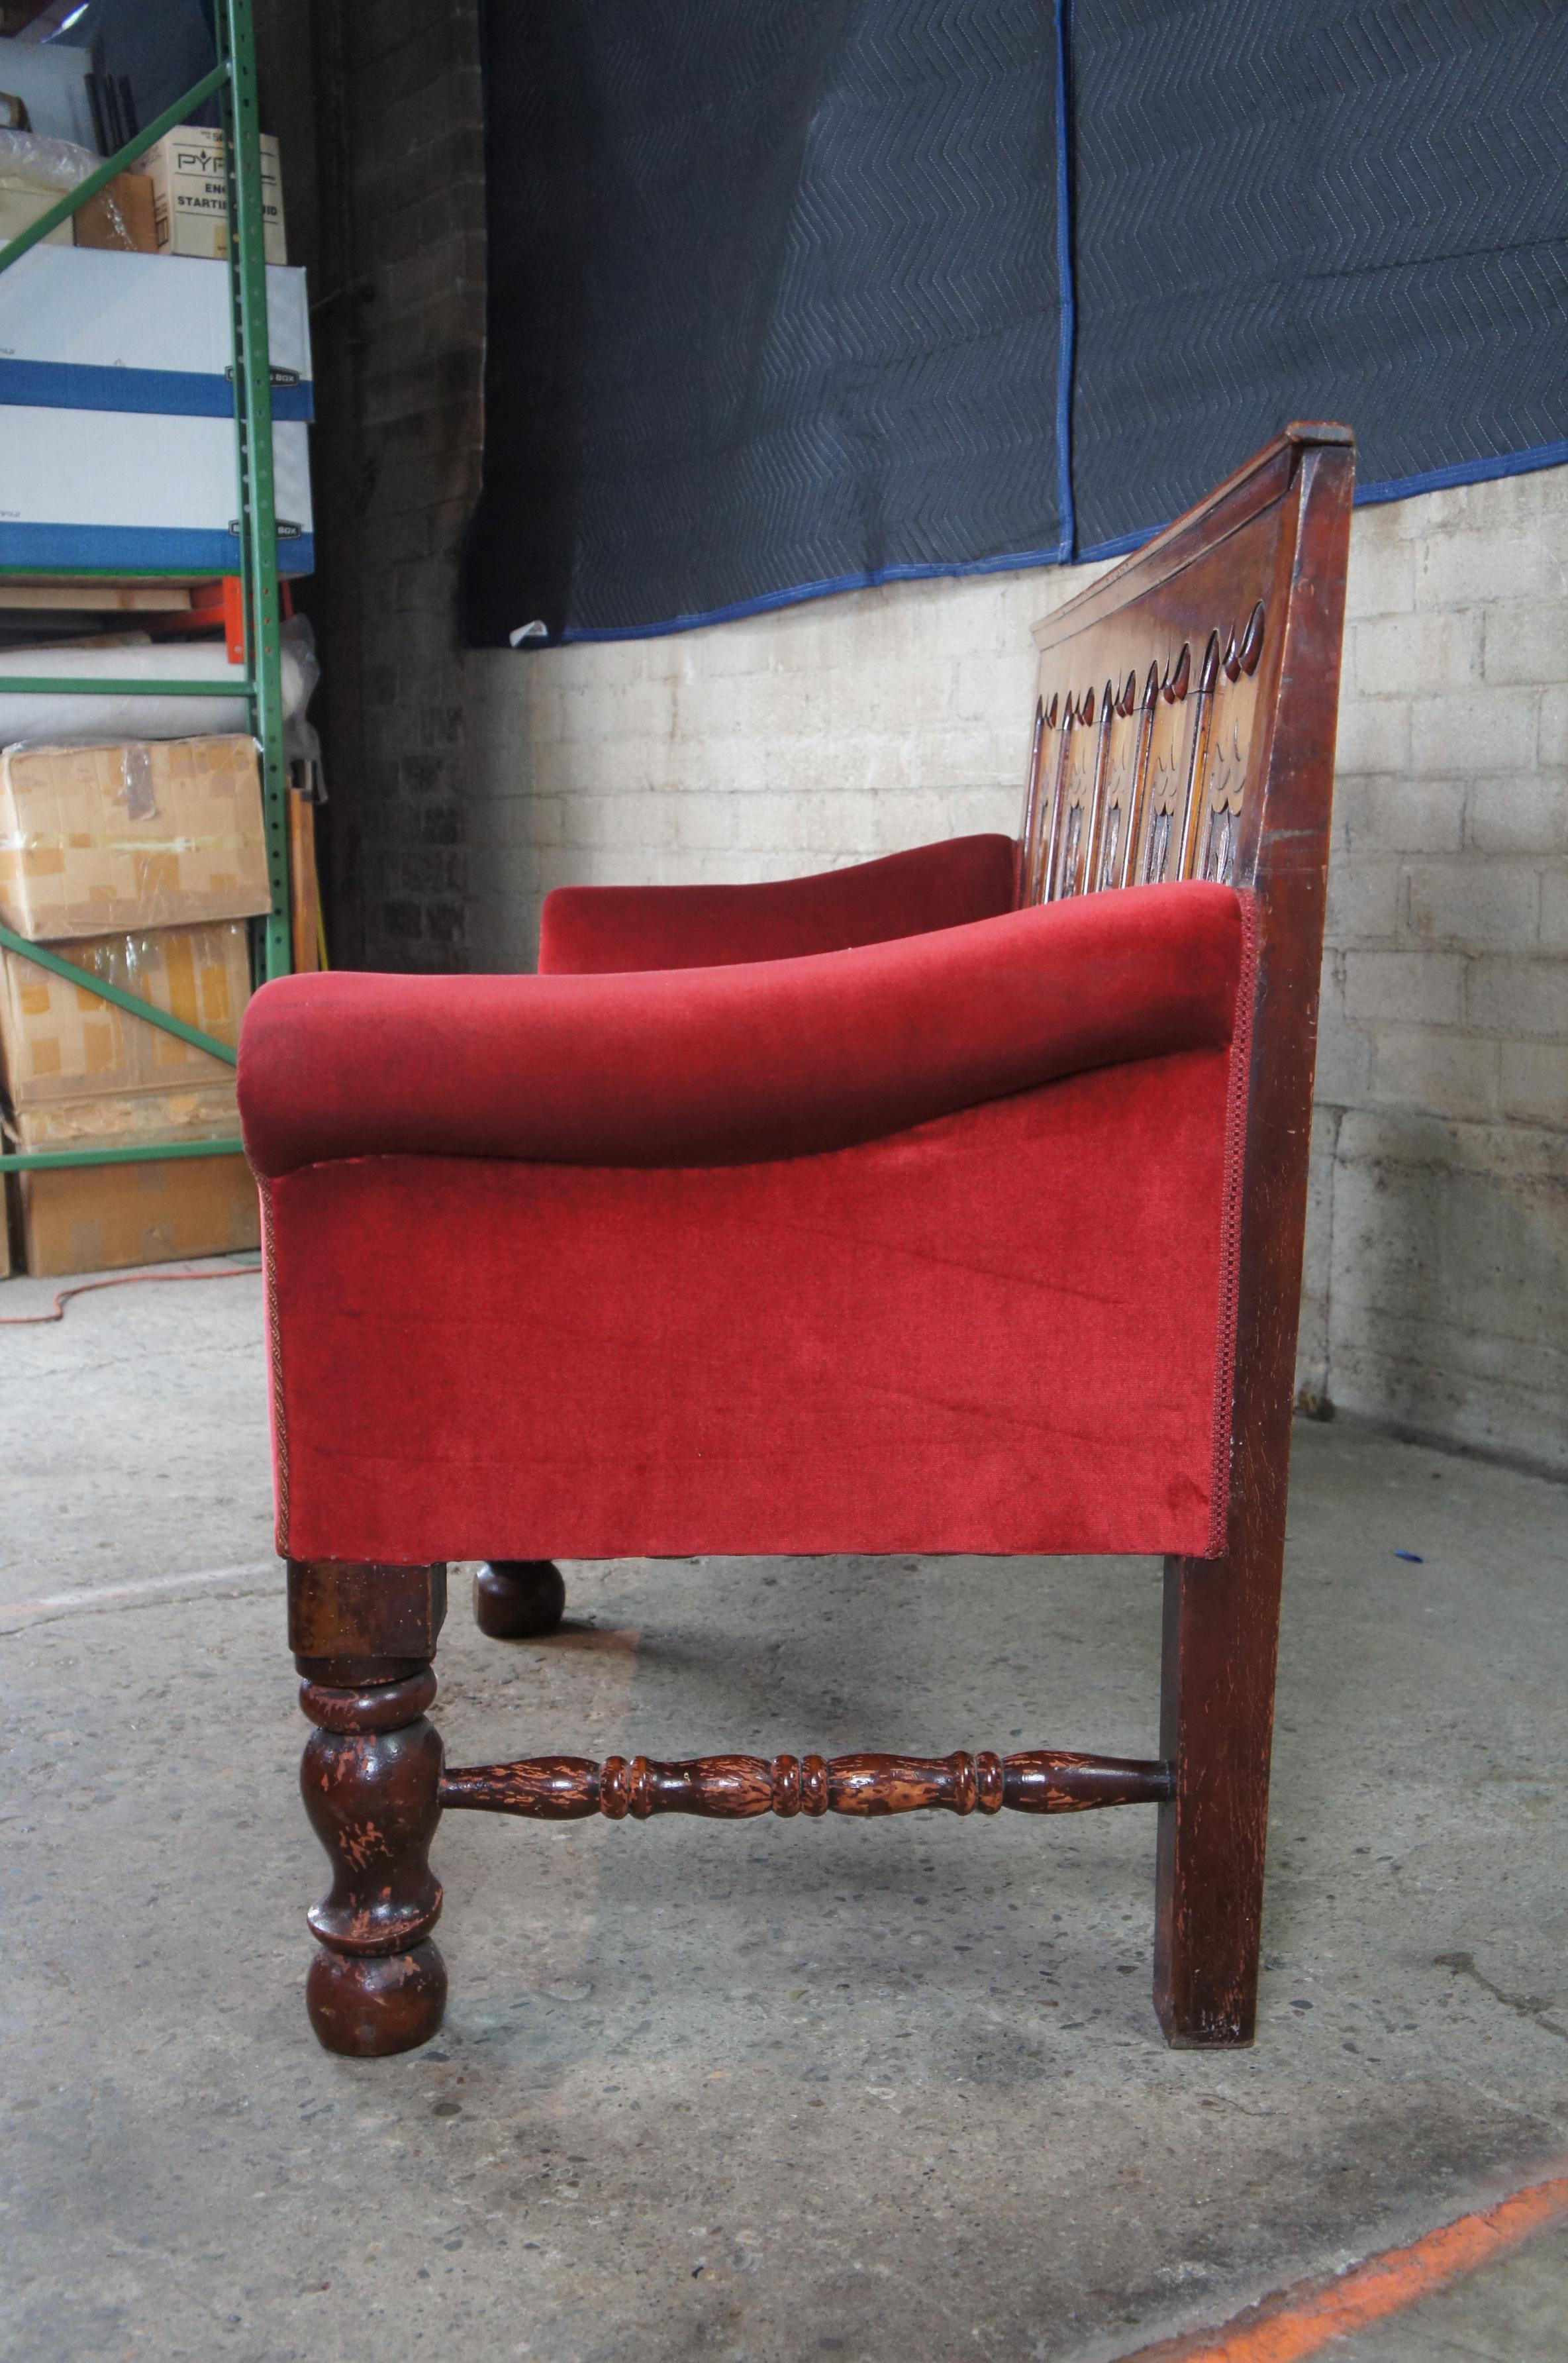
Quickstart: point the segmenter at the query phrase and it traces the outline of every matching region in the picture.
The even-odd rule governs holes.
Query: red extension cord
[[[55,1294],[52,1311],[27,1315],[0,1316],[0,1326],[30,1326],[62,1321],[66,1305],[74,1297],[99,1290],[128,1285],[185,1281],[215,1281],[232,1277],[251,1276],[262,1270],[259,1263],[216,1271],[139,1272],[74,1284]]]

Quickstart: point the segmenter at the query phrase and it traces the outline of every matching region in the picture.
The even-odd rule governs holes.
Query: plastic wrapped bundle
[[[244,733],[250,727],[247,699],[224,686],[244,681],[243,667],[229,664],[225,649],[218,643],[167,644],[133,647],[11,649],[0,653],[0,749],[26,741],[52,741],[79,746],[131,739],[165,739]],[[120,679],[154,682],[161,679],[213,681],[213,698],[85,695],[10,693],[5,689],[5,676]],[[285,634],[282,655],[282,692],[285,724],[302,714],[319,670]]]
[[[0,128],[0,245],[20,234],[63,194],[74,189],[103,160],[72,141],[48,138],[17,128]],[[47,242],[70,245],[74,239],[69,219],[49,233]]]

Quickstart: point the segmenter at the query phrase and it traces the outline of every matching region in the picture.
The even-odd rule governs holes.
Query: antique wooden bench
[[[443,1811],[469,1808],[532,1817],[1055,1812],[1149,1802],[1159,1808],[1154,2004],[1174,2044],[1237,2044],[1252,2038],[1336,705],[1354,453],[1347,428],[1294,425],[1192,512],[1039,626],[1040,683],[1021,838],[973,838],[812,879],[750,888],[563,890],[549,899],[536,978],[299,977],[263,987],[245,1021],[239,1093],[266,1221],[279,1549],[290,1559],[290,1630],[308,1718],[304,1796],[333,1869],[306,1996],[322,2043],[363,2057],[416,2045],[440,2024],[447,1977],[431,1936],[442,1902],[427,1855]],[[428,1709],[448,1559],[481,1559],[477,1614],[495,1635],[547,1631],[565,1597],[553,1556],[911,1551],[1165,1553],[1164,1686],[1157,1756],[1137,1762],[1062,1751],[592,1760],[561,1754],[448,1769]]]

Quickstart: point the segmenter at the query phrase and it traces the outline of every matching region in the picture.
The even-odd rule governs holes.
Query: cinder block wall
[[[1568,1469],[1568,470],[1554,469],[1359,512],[1354,527],[1319,1074],[1313,1216],[1303,1334],[1303,1380],[1331,1399],[1410,1429]]]
[[[1428,1435],[1568,1469],[1568,470],[1555,470],[1358,511],[1353,534],[1300,1377],[1305,1395]],[[1016,826],[1032,693],[1032,622],[1088,578],[1081,570],[895,585],[669,638],[466,660],[469,960],[498,969],[532,963],[541,895],[558,882],[764,878],[831,866],[965,830]]]
[[[469,926],[476,960],[506,967],[533,960],[542,894],[562,882],[758,879],[828,868],[962,831],[1016,827],[1033,694],[1032,619],[1077,586],[1085,570],[928,582],[846,594],[671,638],[469,660],[481,751],[469,815],[479,886]]]

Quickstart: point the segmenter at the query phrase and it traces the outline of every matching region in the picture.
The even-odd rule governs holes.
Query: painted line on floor
[[[92,1611],[189,1588],[201,1588],[271,1575],[282,1581],[284,1563],[275,1558],[269,1560],[149,1579],[121,1584],[71,1591],[28,1601],[0,1603],[0,1620],[20,1615],[57,1615]]]
[[[1403,2247],[1388,2250],[1349,2268],[1331,2281],[1307,2281],[1265,2299],[1220,2327],[1156,2343],[1121,2358],[1121,2363],[1298,2363],[1347,2335],[1410,2307],[1455,2280],[1485,2267],[1543,2231],[1568,2221],[1567,2175],[1525,2188],[1486,2212],[1467,2214]]]

